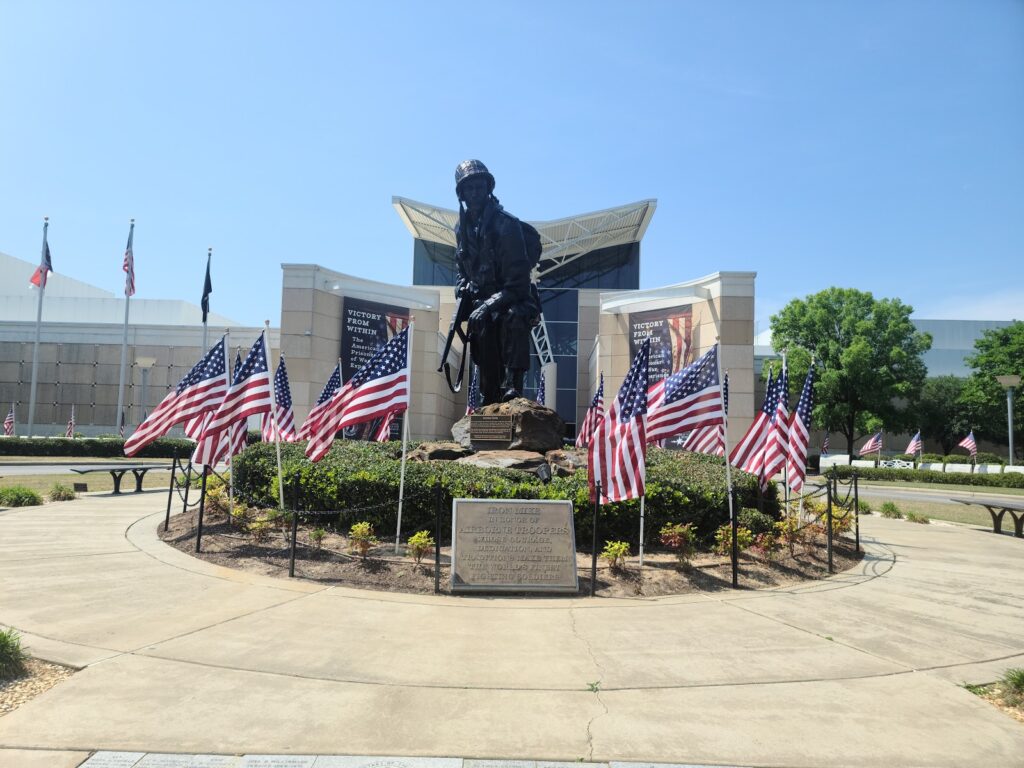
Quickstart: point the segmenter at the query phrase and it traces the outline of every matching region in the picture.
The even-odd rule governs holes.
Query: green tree
[[[923,437],[938,440],[941,445],[943,455],[949,455],[956,444],[970,429],[969,409],[960,401],[967,379],[955,376],[947,375],[925,379],[917,407],[918,425],[922,432]]]
[[[917,402],[926,376],[926,368],[920,356],[931,347],[931,335],[918,332],[910,320],[913,308],[896,299],[875,299],[870,292],[832,287],[814,295],[792,301],[770,319],[775,350],[789,349],[791,388],[796,381],[802,384],[806,370],[800,350],[811,353],[816,361],[819,377],[815,386],[814,424],[843,434],[851,446],[879,424],[889,430],[904,430],[913,426],[915,412],[908,406]]]
[[[961,399],[968,412],[971,422],[968,427],[978,429],[978,439],[1008,442],[1006,392],[995,378],[1000,375],[1024,375],[1024,322],[1016,321],[1005,327],[986,331],[975,343],[975,354],[967,358],[967,363],[974,371],[965,384]],[[1014,437],[1019,436],[1024,426],[1024,403],[1019,402],[1020,387],[1015,396],[1014,418]],[[1022,446],[1015,439],[1015,453],[1020,456]]]

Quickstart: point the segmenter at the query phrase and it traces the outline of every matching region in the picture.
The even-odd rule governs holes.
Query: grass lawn
[[[888,500],[894,502],[903,513],[912,512],[933,519],[980,526],[991,529],[991,517],[986,509],[971,505],[965,505],[953,502],[925,501],[910,500],[893,498]],[[877,515],[881,506],[887,499],[873,496],[869,499],[873,513]],[[1007,523],[1004,519],[1004,531]],[[1009,530],[1012,530],[1012,521]]]
[[[1019,488],[975,486],[965,485],[917,482],[868,480],[860,479],[861,485],[868,486],[877,489],[886,487],[927,490],[933,490],[938,493],[949,493],[962,495],[975,494],[991,494],[1007,496],[1024,496],[1024,489]]]
[[[75,473],[38,475],[5,475],[0,478],[0,487],[20,486],[29,488],[45,495],[58,483],[70,488],[75,483],[87,483],[89,492],[109,492],[113,490],[113,480],[109,472],[95,472],[85,475],[80,475]],[[167,489],[170,477],[169,471],[151,471],[146,474],[143,483],[143,489],[157,488]],[[121,479],[121,492],[135,492],[135,477],[129,472]]]

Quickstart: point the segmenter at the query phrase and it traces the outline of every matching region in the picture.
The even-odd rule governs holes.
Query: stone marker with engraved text
[[[578,592],[572,503],[567,501],[453,499],[453,503],[451,591]]]

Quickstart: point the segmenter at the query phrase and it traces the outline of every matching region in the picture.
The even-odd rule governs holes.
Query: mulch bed
[[[56,664],[31,658],[25,661],[26,674],[0,682],[0,717],[7,714],[34,697],[48,690],[55,685],[73,674],[75,670]]]
[[[306,580],[365,589],[414,593],[434,593],[434,561],[431,553],[418,566],[411,557],[394,554],[393,543],[373,547],[365,560],[350,553],[346,537],[329,531],[318,550],[309,541],[310,527],[299,525],[294,575]],[[205,515],[201,554],[195,554],[197,512],[172,515],[168,532],[164,532],[161,520],[158,534],[167,544],[210,563],[276,577],[288,577],[291,534],[277,528],[260,544],[227,521],[224,515]],[[658,551],[646,554],[642,570],[635,556],[622,568],[609,568],[599,559],[596,594],[607,597],[650,597],[731,589],[730,559],[707,553],[692,558],[690,568],[681,570],[673,554]],[[793,556],[784,548],[770,564],[745,551],[740,555],[739,588],[748,590],[778,587],[824,578],[828,575],[825,537],[821,534],[798,548]],[[861,558],[851,538],[841,537],[834,539],[833,560],[836,573],[854,567]],[[579,594],[590,595],[591,556],[578,552]],[[442,593],[449,593],[449,549],[443,546],[440,585]]]

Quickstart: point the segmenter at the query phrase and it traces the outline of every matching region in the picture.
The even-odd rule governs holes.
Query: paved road
[[[960,683],[993,681],[1009,667],[1024,667],[1024,541],[960,526],[918,526],[872,516],[861,520],[868,555],[857,568],[824,581],[778,590],[694,594],[657,599],[522,599],[388,594],[243,573],[207,564],[162,544],[155,535],[164,495],[151,493],[123,497],[89,496],[74,502],[0,513],[0,620],[19,629],[34,654],[84,668],[74,676],[0,720],[0,765],[25,765],[25,754],[54,756],[47,765],[75,765],[90,749],[178,753],[347,754],[603,761],[625,760],[758,766],[1021,766],[1024,753],[1024,727],[962,688]]]
[[[858,487],[859,496],[867,498],[884,498],[935,503],[948,503],[963,506],[949,500],[953,497],[966,498],[1020,504],[1024,503],[1024,496],[1003,494],[986,490],[965,490],[903,488],[884,486],[874,486],[862,483]]]
[[[50,464],[46,463],[0,463],[0,477],[6,477],[18,475],[44,475],[67,474],[71,473],[76,469],[80,470],[91,469],[110,469],[114,468],[138,466],[139,462],[125,461],[127,462],[79,463]],[[170,470],[150,470],[154,472]]]

